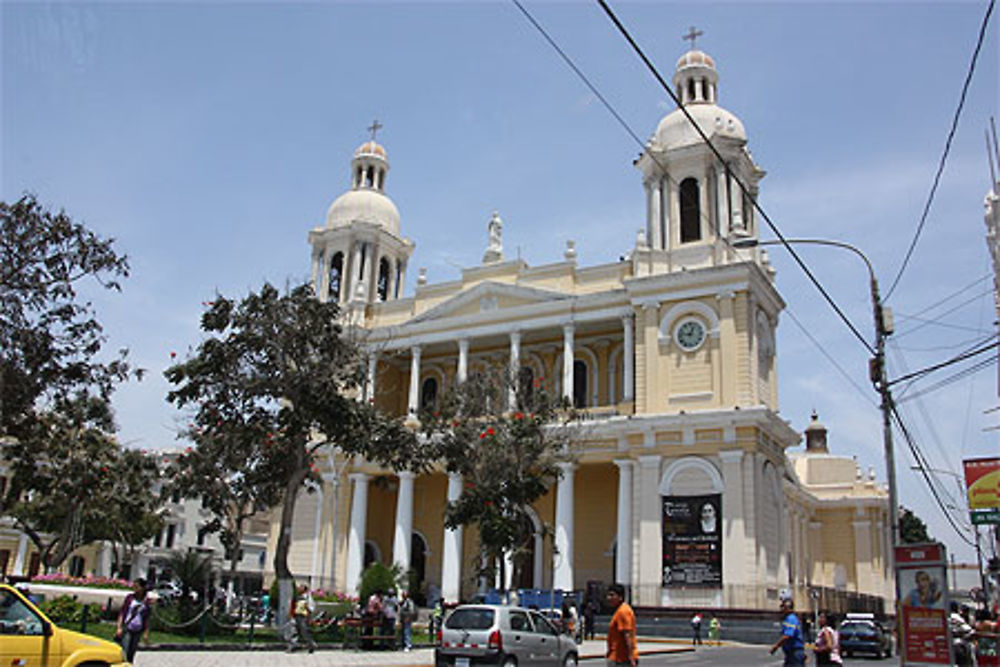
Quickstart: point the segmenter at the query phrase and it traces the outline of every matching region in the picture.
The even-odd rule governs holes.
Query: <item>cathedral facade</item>
[[[387,194],[388,154],[374,139],[359,146],[351,162],[349,187],[329,208],[325,224],[309,232],[313,280],[319,299],[337,301],[352,324],[364,330],[369,370],[362,397],[389,414],[415,419],[419,408],[481,368],[501,364],[544,383],[581,409],[586,427],[573,463],[564,464],[560,481],[532,510],[537,533],[530,563],[518,580],[497,583],[518,588],[585,589],[593,582],[626,584],[636,605],[773,608],[781,591],[789,589],[806,609],[818,590],[879,600],[891,597],[886,492],[849,459],[828,453],[825,428],[814,422],[805,453],[787,454],[803,440],[778,414],[776,329],[784,306],[765,252],[746,245],[760,234],[753,204],[764,172],[753,160],[741,121],[718,104],[719,76],[711,56],[694,49],[679,58],[673,80],[680,101],[719,152],[714,154],[679,108],[662,119],[635,165],[646,195],[646,225],[619,261],[580,267],[571,241],[559,262],[538,266],[504,256],[501,216],[488,220],[488,243],[480,263],[462,270],[460,279],[432,285],[421,271],[412,296],[402,292],[414,243],[402,235],[400,213]],[[442,471],[421,475],[389,470],[330,452],[322,467],[323,485],[299,500],[289,564],[295,573],[312,573],[313,584],[355,594],[364,567],[373,560],[414,570],[429,599],[466,600],[479,589],[472,566],[479,552],[474,531],[444,529],[444,507],[461,493],[462,479]]]

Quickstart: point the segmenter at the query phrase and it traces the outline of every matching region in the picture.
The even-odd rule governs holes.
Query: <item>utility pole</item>
[[[887,374],[885,359],[885,340],[893,331],[891,313],[882,305],[877,280],[870,269],[870,285],[874,316],[876,338],[875,355],[871,360],[870,371],[871,380],[880,396],[880,406],[883,422],[883,438],[889,500],[889,513],[891,528],[891,546],[893,550],[890,556],[890,563],[894,568],[894,549],[899,543],[899,526],[897,492],[891,417],[893,402]]]

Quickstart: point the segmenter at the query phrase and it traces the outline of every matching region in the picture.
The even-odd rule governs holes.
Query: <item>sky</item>
[[[418,268],[426,268],[430,283],[452,280],[481,259],[493,210],[503,217],[505,252],[535,266],[561,260],[566,240],[575,240],[581,266],[613,262],[631,249],[646,217],[641,175],[631,164],[641,149],[513,4],[506,2],[129,2],[19,3],[2,1],[0,14],[0,198],[11,202],[27,192],[109,238],[130,258],[132,273],[120,294],[91,294],[109,338],[108,349],[129,348],[131,361],[149,371],[144,381],[121,386],[114,399],[122,442],[143,449],[173,448],[184,417],[167,404],[163,370],[198,342],[201,305],[219,293],[237,299],[267,281],[281,285],[309,278],[308,230],[323,224],[328,206],[349,187],[350,159],[376,117],[391,166],[385,190],[400,210],[403,234],[416,242],[404,293],[411,295]],[[680,38],[693,25],[704,32],[696,44],[714,58],[719,72],[719,103],[742,119],[756,163],[768,172],[760,186],[760,204],[785,237],[834,239],[857,245],[870,259],[885,295],[896,278],[930,192],[988,4],[986,2],[612,2],[613,9],[667,80],[689,44]],[[946,360],[995,331],[991,266],[985,242],[983,201],[992,184],[984,135],[998,106],[998,28],[993,13],[946,166],[912,258],[887,300],[897,324],[888,348],[891,378]],[[768,248],[787,307],[781,317],[777,343],[781,416],[802,431],[814,409],[828,428],[831,451],[852,457],[885,481],[881,418],[868,376],[868,354],[781,248]],[[962,504],[956,485],[962,459],[998,455],[999,413],[996,366],[916,397],[961,367],[949,367],[910,387],[896,385],[900,409],[954,505]],[[595,2],[528,2],[524,5],[641,139],[674,107]],[[874,338],[867,271],[859,259],[841,249],[799,246],[800,255],[870,343]],[[974,556],[936,506],[897,433],[896,460],[899,496],[963,562]]]

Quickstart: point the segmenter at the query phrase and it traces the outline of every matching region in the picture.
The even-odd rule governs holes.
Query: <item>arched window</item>
[[[420,398],[420,404],[422,409],[431,409],[436,405],[438,389],[438,384],[436,378],[430,377],[424,380],[422,384]]]
[[[420,590],[421,586],[425,580],[426,576],[426,562],[429,549],[425,540],[419,533],[413,532],[411,536],[410,561],[410,570],[415,581],[417,590]]]
[[[700,194],[697,180],[693,178],[687,178],[680,183],[680,216],[681,220],[680,239],[681,243],[693,242],[701,240],[700,203]]]
[[[390,267],[388,259],[384,257],[380,259],[377,287],[377,293],[380,301],[386,301],[388,297],[388,288],[390,272]]]
[[[331,261],[329,273],[329,299],[334,301],[339,302],[341,297],[341,286],[343,271],[343,253],[337,251],[334,255]]]
[[[587,366],[585,362],[580,360],[575,360],[573,364],[573,390],[572,394],[574,407],[579,408],[587,407]]]

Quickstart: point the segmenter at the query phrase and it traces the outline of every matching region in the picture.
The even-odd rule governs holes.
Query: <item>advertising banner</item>
[[[901,611],[901,636],[898,649],[902,665],[928,665],[951,664],[950,638],[947,620],[948,604],[945,547],[939,543],[902,545],[895,548],[896,564],[896,575]]]
[[[975,512],[983,510],[1000,510],[1000,458],[981,458],[963,461],[964,472],[968,496],[968,503],[970,511]]]
[[[701,496],[663,496],[663,553],[662,586],[667,587],[722,587],[722,568],[721,493]]]

